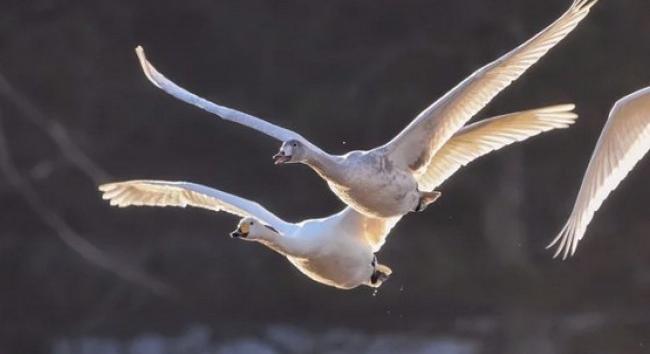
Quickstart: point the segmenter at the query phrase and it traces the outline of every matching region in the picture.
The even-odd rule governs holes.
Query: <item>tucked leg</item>
[[[379,287],[383,282],[387,280],[392,273],[392,270],[388,267],[384,265],[378,264],[376,264],[375,269],[372,275],[371,276],[370,282],[371,286],[375,287]]]
[[[420,198],[419,202],[414,211],[416,212],[420,212],[426,209],[428,205],[429,205],[435,201],[441,196],[441,192],[437,191],[434,191],[430,192],[420,192]]]

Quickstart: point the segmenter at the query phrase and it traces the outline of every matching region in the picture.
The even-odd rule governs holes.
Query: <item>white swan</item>
[[[619,184],[650,149],[650,87],[633,93],[619,100],[612,109],[597,143],[583,179],[575,204],[568,220],[558,236],[551,242],[547,248],[557,245],[556,257],[562,254],[563,260],[575,253],[578,243],[583,237],[588,225],[596,212],[607,197]]]
[[[304,274],[317,282],[343,289],[349,289],[362,285],[377,287],[390,275],[391,271],[388,267],[377,264],[373,249],[379,248],[384,238],[399,218],[387,219],[368,218],[348,207],[335,215],[320,219],[305,220],[299,223],[289,223],[279,218],[258,204],[231,194],[196,184],[184,182],[149,181],[142,180],[108,184],[100,186],[104,199],[110,199],[111,205],[125,207],[130,205],[196,207],[227,212],[242,217],[236,230],[230,236],[245,240],[259,242],[283,255]]]
[[[243,218],[232,236],[261,243],[283,255],[304,274],[317,282],[343,289],[348,289],[363,285],[378,287],[392,273],[389,267],[377,263],[374,253],[382,247],[389,232],[401,217],[383,218],[370,218],[349,207],[334,215],[325,218],[308,220],[297,223],[291,223],[284,221],[254,202],[217,190],[196,184],[183,182],[147,181],[142,180],[108,184],[100,186],[104,199],[110,200],[111,205],[122,207],[134,205],[187,207],[191,206],[218,211],[225,211]],[[510,114],[482,121],[461,129],[438,151],[432,160],[433,177],[427,183],[438,185],[462,166],[474,159],[512,143],[551,129],[568,127],[578,117],[571,111],[574,105],[563,105]]]
[[[220,117],[255,129],[283,142],[278,154],[274,156],[276,164],[291,163],[303,163],[308,165],[327,181],[332,191],[345,203],[363,214],[374,217],[389,217],[401,215],[411,211],[420,211],[439,196],[439,192],[432,192],[436,185],[429,182],[439,179],[431,168],[431,158],[452,136],[501,91],[516,79],[573,30],[588,13],[597,0],[574,0],[571,6],[559,19],[525,43],[474,73],[418,115],[406,128],[387,144],[369,151],[353,151],[341,156],[330,155],[296,133],[239,111],[215,104],[191,93],[173,83],[155,69],[147,60],[141,47],[135,48],[144,72],[152,83],[176,98],[199,107]]]

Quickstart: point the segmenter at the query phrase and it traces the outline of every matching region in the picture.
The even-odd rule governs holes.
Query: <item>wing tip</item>
[[[573,103],[564,103],[562,104],[558,104],[545,107],[533,110],[534,112],[545,113],[565,113],[572,112],[576,107],[577,106]]]
[[[552,128],[567,128],[574,124],[579,117],[579,116],[574,110],[576,106],[572,103],[565,104],[561,104],[547,107],[532,111],[539,120],[552,124]]]
[[[569,220],[555,238],[545,247],[546,250],[556,247],[555,251],[552,257],[554,259],[558,259],[561,255],[561,260],[563,261],[574,256],[577,248],[578,243],[580,240],[575,231],[575,225]]]
[[[141,67],[145,75],[149,81],[157,87],[161,87],[156,77],[160,75],[152,64],[148,60],[145,53],[144,48],[140,45],[135,47],[135,51]]]
[[[102,184],[97,187],[99,191],[104,193],[105,194],[111,192],[115,190],[119,187],[119,184],[117,183],[104,183],[106,184]]]
[[[588,11],[600,0],[574,0],[574,1],[571,7],[572,10],[578,12]]]
[[[139,57],[143,57],[145,56],[143,47],[141,46],[143,45],[137,45],[135,48],[136,55]]]

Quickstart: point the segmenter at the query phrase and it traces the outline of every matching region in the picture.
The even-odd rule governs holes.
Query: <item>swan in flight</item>
[[[194,183],[138,180],[106,184],[99,187],[104,199],[110,200],[110,204],[118,207],[135,206],[183,207],[190,206],[231,213],[242,218],[237,229],[230,236],[261,243],[283,255],[304,274],[317,282],[343,289],[348,289],[363,285],[378,287],[391,275],[391,268],[377,263],[375,253],[380,250],[389,232],[402,217],[380,218],[369,217],[349,207],[338,213],[324,218],[307,220],[297,223],[286,222],[256,203],[234,195]],[[441,183],[461,167],[481,156],[510,144],[556,128],[567,128],[578,116],[571,111],[574,105],[568,104],[514,113],[484,120],[461,129],[438,151],[432,160],[435,178],[428,182],[436,185]]]
[[[366,151],[353,151],[340,156],[328,154],[297,133],[239,111],[215,104],[189,92],[166,78],[148,61],[142,48],[137,46],[136,51],[145,75],[153,84],[176,98],[201,108],[224,119],[250,127],[283,142],[278,153],[274,156],[275,164],[300,163],[308,165],[326,180],[331,190],[347,205],[368,216],[375,217],[391,217],[422,210],[439,196],[439,192],[433,191],[435,183],[430,182],[440,179],[431,163],[432,157],[449,139],[500,92],[508,86],[572,31],[587,15],[597,0],[574,0],[569,9],[558,19],[548,27],[517,48],[475,72],[445,95],[423,111],[401,132],[385,145]],[[455,158],[463,160],[475,153],[471,151],[461,151]]]
[[[349,289],[362,285],[378,288],[391,273],[390,268],[377,263],[374,251],[379,249],[389,231],[400,218],[369,218],[348,207],[342,211],[326,218],[306,220],[299,223],[289,223],[279,218],[255,202],[224,192],[194,183],[178,182],[136,180],[131,181],[106,184],[99,187],[103,193],[103,198],[110,200],[111,205],[122,207],[133,205],[186,207],[190,206],[231,213],[242,218],[239,222],[236,230],[231,233],[231,237],[261,243],[284,256],[305,275],[318,282],[342,289]]]
[[[633,93],[619,100],[612,109],[597,143],[584,177],[572,211],[568,220],[556,238],[549,244],[547,248],[557,245],[557,249],[554,258],[561,254],[564,260],[570,255],[574,255],[578,244],[585,234],[588,225],[596,212],[608,196],[620,183],[650,149],[650,87]]]

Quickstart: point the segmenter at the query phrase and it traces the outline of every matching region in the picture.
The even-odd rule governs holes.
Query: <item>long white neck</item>
[[[331,155],[321,150],[315,150],[308,153],[304,163],[308,165],[323,178],[326,180],[341,184],[345,181],[342,179],[345,177],[344,168],[342,165],[342,157]]]
[[[287,236],[270,231],[269,232],[258,236],[259,238],[254,240],[263,244],[277,252],[285,256],[300,257],[306,257],[309,250],[304,239],[293,235]]]

